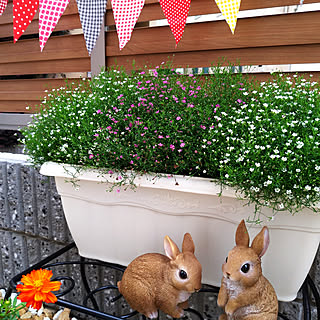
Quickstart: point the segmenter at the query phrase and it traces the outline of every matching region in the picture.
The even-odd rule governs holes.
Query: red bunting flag
[[[189,12],[191,0],[160,0],[160,4],[165,16],[166,16],[168,22],[176,41],[176,45],[178,44],[183,34],[186,22],[187,17]]]
[[[139,17],[145,2],[145,0],[112,0],[112,6],[114,18],[116,25],[119,42],[119,47],[121,51],[130,39],[132,32],[137,21]]]
[[[16,42],[25,31],[31,22],[37,10],[38,6],[39,5],[38,0],[13,0],[13,25],[14,43]]]
[[[7,0],[0,0],[0,14],[1,16],[4,11],[7,5]]]
[[[39,38],[41,53],[45,45],[52,32],[66,8],[70,0],[40,0],[39,5]]]

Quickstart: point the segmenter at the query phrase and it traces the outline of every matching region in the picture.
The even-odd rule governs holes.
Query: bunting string
[[[26,30],[30,24],[39,6],[39,36],[40,50],[42,52],[48,39],[68,5],[70,0],[13,0],[13,26],[14,42],[16,42]],[[87,49],[90,55],[96,43],[96,41],[100,33],[104,15],[106,10],[107,0],[76,0]],[[144,6],[146,0],[110,0],[111,2],[115,22],[119,41],[119,47],[121,51],[131,38],[134,28]],[[187,18],[190,10],[191,0],[159,0],[163,12],[167,20],[177,45],[180,41],[184,32]],[[229,26],[232,33],[236,32],[235,31],[241,0],[214,0]],[[0,0],[0,16],[7,6],[7,0]]]

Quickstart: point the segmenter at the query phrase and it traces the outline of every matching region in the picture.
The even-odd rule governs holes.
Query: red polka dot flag
[[[116,25],[119,42],[119,47],[121,51],[130,39],[132,32],[137,21],[139,17],[145,2],[145,0],[112,0],[112,6],[114,18]]]
[[[66,8],[70,0],[40,0],[39,7],[39,38],[41,53],[45,45],[52,32]]]
[[[178,44],[183,34],[186,22],[187,17],[189,12],[191,0],[160,0],[160,4],[165,16],[166,16],[168,22],[171,30],[174,36],[176,41],[176,45]]]
[[[0,0],[0,14],[1,16],[4,11],[7,5],[7,0]]]
[[[38,6],[39,5],[38,0],[13,0],[13,25],[14,43],[17,42],[20,37],[25,31],[31,22],[37,10]]]

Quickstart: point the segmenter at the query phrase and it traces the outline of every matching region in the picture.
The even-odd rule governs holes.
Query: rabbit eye
[[[247,273],[250,269],[250,264],[249,263],[245,263],[241,268],[241,270],[243,273]]]
[[[228,257],[226,257],[225,261],[227,264],[228,258]]]
[[[188,276],[186,271],[182,270],[180,270],[179,275],[180,278],[183,279],[187,279]]]

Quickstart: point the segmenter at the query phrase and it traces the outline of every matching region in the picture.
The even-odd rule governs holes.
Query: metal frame
[[[89,315],[96,317],[97,319],[112,320],[124,320],[139,314],[135,311],[123,315],[117,316],[100,311],[98,304],[94,295],[99,292],[104,290],[113,289],[117,290],[116,285],[107,285],[91,290],[86,273],[85,266],[89,265],[94,266],[101,266],[123,272],[126,267],[117,264],[84,258],[79,256],[79,260],[51,262],[70,250],[76,247],[75,243],[71,243],[63,248],[18,274],[11,279],[9,288],[6,292],[5,299],[8,299],[11,294],[15,289],[22,276],[31,272],[32,270],[42,268],[51,268],[59,266],[78,265],[80,266],[81,279],[86,292],[82,305],[71,302],[61,298],[63,296],[71,292],[75,286],[75,280],[69,275],[59,276],[52,280],[64,280],[70,283],[69,287],[65,288],[64,291],[60,292],[56,295],[58,299],[56,305],[64,307]],[[316,302],[317,312],[317,319],[320,320],[320,294],[309,275],[308,275],[302,287],[304,316],[304,320],[311,320],[310,294],[311,292]],[[212,293],[217,294],[219,291],[219,287],[209,286],[200,290],[199,293]],[[192,308],[188,308],[186,311],[196,316],[201,320],[204,320],[203,315],[198,311]],[[113,304],[122,297],[120,293],[110,300]],[[279,319],[291,320],[284,315],[280,313],[278,315]],[[87,306],[89,300],[93,303],[94,309]],[[142,319],[145,320],[145,316],[141,315]]]

